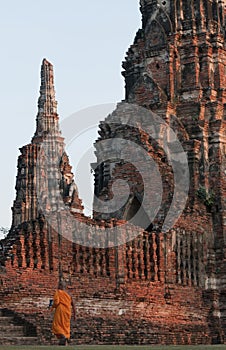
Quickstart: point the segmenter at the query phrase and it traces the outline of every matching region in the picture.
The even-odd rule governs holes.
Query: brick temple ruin
[[[55,343],[50,331],[52,315],[47,307],[60,277],[65,279],[77,305],[77,320],[72,329],[72,344],[226,344],[226,253],[225,158],[226,148],[225,119],[226,85],[225,8],[224,1],[212,0],[141,0],[142,26],[138,31],[133,44],[128,51],[123,65],[126,88],[125,101],[120,102],[115,111],[100,123],[99,139],[95,142],[97,161],[94,165],[96,198],[107,203],[112,199],[112,186],[116,180],[126,179],[130,189],[130,197],[125,205],[117,211],[103,214],[94,207],[93,219],[84,216],[82,201],[79,197],[69,159],[65,151],[64,139],[60,130],[55,97],[52,65],[44,58],[41,70],[41,84],[35,133],[30,143],[20,149],[16,187],[16,196],[12,209],[12,225],[8,236],[1,241],[0,295],[2,315],[10,316],[26,325],[27,335],[35,335],[41,344]],[[173,169],[162,146],[151,139],[140,125],[125,127],[114,119],[123,111],[121,118],[130,119],[130,105],[136,105],[161,117],[174,131],[187,156],[190,177],[188,196],[184,210],[169,230],[163,231],[163,224],[171,205],[175,183]],[[144,147],[146,155],[155,160],[162,178],[162,201],[154,221],[148,221],[145,210],[133,221],[134,213],[142,209],[144,187],[141,176],[131,162],[123,161],[120,148],[114,158],[101,161],[104,150],[101,145],[104,140],[113,140],[118,137]],[[111,244],[107,233],[109,228],[128,238],[134,230],[137,236],[120,245]],[[105,247],[79,244],[75,241],[80,234],[88,239],[101,235],[100,239],[109,240]],[[45,158],[41,145],[47,143],[50,165],[46,168],[41,161]],[[64,207],[60,216],[57,198],[58,191]],[[68,213],[76,220],[75,228],[67,222]],[[69,237],[62,235],[62,227],[66,228]],[[152,183],[156,181],[153,175]]]

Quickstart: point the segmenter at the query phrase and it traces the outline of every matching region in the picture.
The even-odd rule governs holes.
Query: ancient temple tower
[[[59,229],[59,200],[61,200],[66,209],[73,215],[81,215],[83,211],[82,203],[78,196],[78,191],[74,181],[74,176],[72,172],[68,157],[65,151],[64,139],[59,128],[59,117],[57,111],[57,103],[55,99],[53,68],[52,64],[43,58],[41,69],[41,77],[40,96],[38,100],[38,111],[36,119],[36,130],[30,144],[24,146],[20,149],[21,153],[18,159],[18,171],[16,181],[16,197],[12,209],[12,225],[8,236],[4,244],[2,259],[2,263],[5,264],[5,257],[14,242],[17,246],[14,253],[10,253],[13,264],[15,256],[19,257],[18,266],[30,268],[32,267],[52,270],[56,264],[57,275],[61,274],[60,263],[54,261],[59,258],[59,251],[61,243],[61,233],[62,229]]]
[[[217,230],[222,240],[223,238],[222,232],[225,210],[223,199],[225,194],[224,172],[225,166],[225,131],[224,127],[225,111],[224,105],[226,96],[225,89],[225,67],[226,63],[225,40],[225,16],[224,3],[216,1],[195,1],[191,2],[183,1],[157,1],[145,0],[140,2],[142,15],[142,27],[137,33],[134,43],[129,49],[123,65],[126,88],[125,102],[137,104],[155,112],[173,128],[186,151],[189,152],[189,161],[191,181],[190,185],[193,193],[203,190],[205,196],[215,198],[215,215],[222,228]],[[96,169],[96,193],[98,197],[109,180],[109,174],[106,162]],[[114,116],[100,124],[100,139],[117,135],[116,130],[111,131],[107,126],[110,122],[114,122]]]
[[[124,127],[119,125],[119,118],[125,125],[130,118],[128,105],[138,105],[157,114],[176,134],[187,156],[190,175],[188,199],[183,213],[175,226],[187,232],[191,230],[198,232],[202,236],[200,229],[206,233],[203,243],[207,248],[201,285],[209,291],[213,302],[214,315],[220,315],[221,322],[226,326],[226,286],[225,282],[226,268],[226,206],[225,202],[226,188],[225,174],[226,156],[225,110],[226,89],[225,5],[223,1],[203,1],[140,0],[140,6],[142,17],[142,28],[138,31],[133,44],[128,51],[123,65],[126,91],[124,100],[112,114],[100,124],[100,136],[96,143],[97,165],[95,171],[95,191],[97,198],[112,200],[112,187],[115,180],[127,178],[130,188],[130,196],[126,205],[116,212],[104,216],[116,216],[120,219],[129,220],[142,206],[144,191],[141,178],[135,170],[131,177],[132,166],[123,161],[122,149],[114,159],[106,159],[101,143],[107,139],[125,138],[137,143],[146,149],[147,154],[158,164],[161,173],[163,185],[162,204],[154,224],[161,231],[161,223],[169,210],[173,191],[172,169],[167,162],[167,156],[162,146],[156,146],[140,126],[135,130],[129,126]],[[144,209],[134,223],[149,230],[148,220],[143,227],[145,216]],[[182,266],[185,261],[188,253],[184,252],[179,259]],[[97,206],[96,217],[100,216]],[[206,230],[204,222],[210,227]],[[178,244],[177,242],[177,253],[179,257]]]
[[[64,140],[59,129],[59,118],[57,112],[57,103],[55,99],[53,67],[45,58],[42,63],[41,72],[41,79],[40,96],[38,102],[38,112],[36,120],[36,130],[31,143],[21,148],[21,154],[18,160],[18,172],[16,184],[16,198],[12,209],[13,215],[12,227],[14,228],[26,222],[31,222],[38,219],[41,213],[41,209],[48,210],[48,206],[52,206],[51,198],[43,198],[49,193],[51,193],[51,187],[55,189],[58,182],[61,188],[65,203],[78,212],[82,212],[82,207],[81,202],[78,197],[76,186],[74,182],[69,161],[64,149]],[[46,163],[45,168],[41,163],[41,157],[40,152],[47,151],[45,157],[50,157],[52,163]],[[57,208],[50,208],[51,211]],[[44,204],[46,208],[41,208]],[[42,203],[38,203],[41,199]]]

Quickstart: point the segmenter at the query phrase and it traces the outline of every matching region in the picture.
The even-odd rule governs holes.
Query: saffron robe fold
[[[55,311],[52,326],[52,331],[56,336],[63,335],[67,338],[69,339],[70,337],[70,327],[71,311],[72,299],[70,295],[63,290],[57,290],[54,295],[53,302],[53,306],[51,307],[55,308]]]

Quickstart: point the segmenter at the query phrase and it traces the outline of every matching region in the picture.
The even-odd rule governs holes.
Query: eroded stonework
[[[224,2],[204,0],[184,1],[164,1],[142,0],[140,4],[142,15],[142,27],[137,33],[134,43],[129,49],[123,65],[126,88],[125,101],[121,101],[113,113],[100,123],[99,138],[96,143],[97,165],[93,164],[95,175],[95,194],[101,200],[106,202],[113,198],[113,187],[116,180],[126,180],[129,185],[130,195],[127,202],[118,210],[103,214],[94,201],[94,219],[85,217],[68,157],[64,148],[64,141],[59,128],[53,78],[53,67],[45,58],[42,63],[40,97],[38,103],[37,128],[30,144],[21,148],[16,185],[16,197],[12,210],[13,216],[11,229],[7,237],[1,241],[1,308],[11,310],[35,327],[41,343],[56,342],[50,333],[52,314],[46,309],[60,278],[66,279],[77,306],[77,320],[72,332],[72,342],[83,344],[205,344],[226,343],[226,265],[225,196],[226,192],[225,169],[226,140],[225,129],[225,86],[226,80],[225,15]],[[140,125],[129,127],[114,122],[122,109],[122,118],[130,120],[133,105],[155,113],[174,131],[187,156],[190,176],[188,198],[182,214],[172,227],[166,232],[162,228],[172,203],[175,181],[173,170],[163,145],[156,143]],[[150,175],[147,170],[143,178],[132,162],[125,161],[121,150],[116,147],[113,159],[106,160],[103,155],[111,149],[111,141],[118,138],[135,143],[143,148],[147,156],[157,164],[162,183],[160,207],[152,222],[142,202],[144,195],[144,179]],[[120,228],[124,237],[130,237],[131,232],[136,231],[136,237],[125,244],[116,247],[112,244],[105,249],[77,244],[74,238],[82,234],[88,239],[110,228]],[[68,213],[87,228],[79,233],[79,226],[71,227],[67,220]],[[150,186],[156,196],[154,189],[158,184],[158,173],[153,171]],[[109,149],[102,147],[102,140],[109,140]],[[59,220],[59,202],[65,206]],[[145,159],[139,158],[140,166],[145,169]],[[67,237],[60,235],[65,226],[68,233]],[[122,182],[118,182],[119,192],[123,193]],[[106,233],[101,239],[110,240]],[[132,153],[130,147],[122,152]],[[129,221],[131,226],[122,226]],[[140,215],[135,215],[140,209]]]

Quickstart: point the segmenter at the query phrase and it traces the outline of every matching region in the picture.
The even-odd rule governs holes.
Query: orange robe
[[[62,290],[57,290],[54,295],[53,302],[53,306],[51,307],[55,308],[55,310],[52,327],[52,331],[56,336],[62,334],[67,338],[69,339],[70,337],[70,329],[71,309],[72,299],[70,295],[64,291]]]

